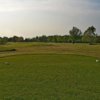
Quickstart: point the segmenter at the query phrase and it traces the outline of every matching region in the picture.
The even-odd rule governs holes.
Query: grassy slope
[[[100,63],[96,63],[94,57],[90,57],[73,55],[62,55],[64,54],[56,55],[46,55],[42,54],[40,55],[27,55],[21,56],[23,55],[3,58],[0,59],[0,100],[100,100]],[[4,62],[9,62],[9,64],[5,64]]]

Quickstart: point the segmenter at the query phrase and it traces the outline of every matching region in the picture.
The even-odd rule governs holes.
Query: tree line
[[[100,43],[100,36],[95,33],[96,32],[96,28],[93,26],[88,27],[85,31],[85,32],[81,33],[83,32],[79,29],[80,28],[74,27],[69,31],[69,35],[62,35],[64,36],[59,35],[47,36],[46,35],[33,37],[31,38],[25,38],[17,36],[9,37],[0,37],[0,44],[6,44],[8,42],[47,42],[62,43],[74,43],[72,44],[77,43],[87,43],[91,44]]]

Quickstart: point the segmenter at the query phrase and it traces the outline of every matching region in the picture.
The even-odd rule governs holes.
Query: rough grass
[[[90,56],[99,57],[100,59],[100,46],[99,44],[97,45],[81,44],[76,44],[72,45],[74,44],[62,43],[8,43],[7,45],[1,46],[0,45],[0,50],[4,51],[3,50],[4,47],[4,50],[8,49],[6,50],[16,49],[16,52],[4,52],[3,54],[3,51],[0,55],[1,56],[11,55],[22,54],[72,54],[83,55]]]

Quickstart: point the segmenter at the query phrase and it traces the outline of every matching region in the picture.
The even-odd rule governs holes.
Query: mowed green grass
[[[61,54],[37,54],[31,55],[19,55],[1,58],[0,59],[0,100],[100,100],[100,62],[96,63],[96,57],[92,57],[79,55]]]

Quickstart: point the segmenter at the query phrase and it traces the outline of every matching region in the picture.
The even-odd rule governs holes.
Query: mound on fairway
[[[96,63],[95,58],[91,57],[82,56],[74,55],[66,55],[60,54],[58,55],[54,54],[50,55],[46,54],[42,54],[40,55],[24,55],[8,57],[4,58],[0,58],[0,100],[100,100],[100,63]],[[5,64],[4,62],[8,62],[10,64]]]

